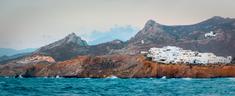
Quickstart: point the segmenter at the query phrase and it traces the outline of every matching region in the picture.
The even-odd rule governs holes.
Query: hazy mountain
[[[19,50],[12,49],[8,48],[0,48],[0,55],[1,53],[0,58],[0,63],[6,62],[17,58],[25,56],[30,54],[37,49],[35,48],[30,48]]]
[[[0,64],[3,64],[9,61],[10,61],[20,58],[21,58],[32,54],[30,53],[19,53],[19,54],[8,56],[5,55],[0,57]]]
[[[36,50],[36,48],[30,48],[19,50],[8,48],[0,48],[0,57],[3,56],[9,56],[23,53],[28,53],[32,52]]]
[[[127,41],[128,40],[136,34],[139,30],[139,29],[129,25],[127,26],[115,26],[109,29],[110,30],[102,31],[93,31],[92,33],[83,35],[81,36],[88,38],[92,40],[89,40],[88,44],[93,45],[95,45],[111,41],[117,39],[124,41]]]

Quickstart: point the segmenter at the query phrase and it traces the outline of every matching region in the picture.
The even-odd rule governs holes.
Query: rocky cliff
[[[173,77],[178,78],[182,77],[201,78],[227,77],[235,77],[235,65],[232,64],[228,65],[223,64],[209,65],[198,65],[176,64],[160,64],[147,60],[144,56],[140,55],[133,56],[127,55],[106,55],[104,56],[79,56],[73,59],[61,62],[54,63],[52,62],[44,63],[46,62],[39,62],[36,64],[30,65],[12,66],[14,67],[8,65],[0,66],[0,76],[14,76],[21,75],[25,77],[32,77],[36,76],[39,77],[49,76],[56,77],[54,76],[69,77],[76,77],[80,78],[84,77],[97,78],[104,78],[108,77],[115,76],[122,78],[133,78],[153,77],[151,78],[163,77],[163,76],[171,78]]]

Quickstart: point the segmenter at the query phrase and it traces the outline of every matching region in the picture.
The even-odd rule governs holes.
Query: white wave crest
[[[118,77],[113,75],[106,78],[113,79],[117,79]]]
[[[4,78],[9,78],[9,76],[5,76]]]
[[[58,74],[55,78],[61,78]]]
[[[18,78],[23,78],[23,76],[21,75],[19,75]]]
[[[164,77],[161,77],[161,79],[166,79],[166,76],[162,76]]]
[[[181,78],[184,80],[192,80],[192,78],[187,78],[189,77],[185,78]]]
[[[235,78],[228,78],[229,80],[234,81],[235,81]]]

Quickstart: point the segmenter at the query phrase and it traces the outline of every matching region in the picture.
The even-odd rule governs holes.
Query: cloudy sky
[[[110,40],[115,39],[119,39],[126,40],[135,34],[142,28],[147,20],[152,19],[159,23],[170,25],[178,25],[193,24],[200,21],[207,19],[213,16],[235,17],[235,1],[233,0],[0,0],[0,48],[13,48],[17,49],[30,48],[37,48],[46,44],[53,42],[62,38],[69,33],[74,32],[81,37],[86,40],[91,44],[95,44],[104,42]]]

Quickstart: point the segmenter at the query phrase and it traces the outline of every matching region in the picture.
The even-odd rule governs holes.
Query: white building
[[[205,34],[205,37],[215,37],[216,35],[216,33],[212,31],[210,32]]]
[[[153,58],[152,59],[152,60],[157,62],[164,63],[179,63],[196,64],[214,64],[221,63],[226,64],[231,62],[232,58],[233,57],[229,56],[227,58],[219,56],[214,55],[216,54],[210,53],[200,53],[196,51],[186,50],[184,50],[181,48],[173,46],[165,46],[167,47],[159,48],[151,48],[148,52],[147,57]]]
[[[145,43],[144,40],[141,40],[141,44],[144,44]]]

